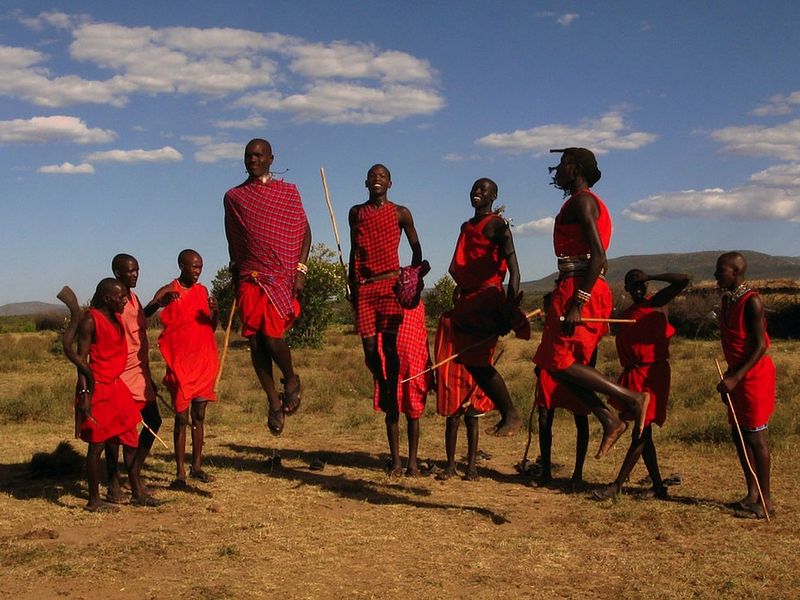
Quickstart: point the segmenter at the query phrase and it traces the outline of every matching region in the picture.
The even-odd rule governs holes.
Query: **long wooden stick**
[[[343,258],[343,256],[338,229],[330,197],[326,176],[324,170],[324,168],[320,167],[320,172],[326,203],[328,208],[338,252],[339,261],[344,273],[346,291],[349,298],[350,294],[350,288],[347,279],[348,273]]]
[[[223,347],[219,362],[219,366],[213,389],[215,394],[223,372],[223,370],[228,350],[234,314],[236,309],[236,302],[234,297],[231,307],[225,333]]]
[[[743,454],[748,468],[756,484],[762,506],[767,522],[771,521],[758,478],[750,462],[747,452],[741,428],[738,421],[730,395],[726,391],[725,396],[734,421],[735,426],[739,437]],[[719,361],[715,358],[716,367],[721,381],[725,378],[724,377]]]
[[[406,378],[401,381],[401,384],[417,378],[446,364],[457,358],[462,354],[491,340],[496,337],[497,334],[493,334],[462,349],[461,351],[442,360],[421,372]],[[543,314],[542,309],[535,309],[525,315],[525,318],[529,320],[537,317]]]
[[[151,433],[154,437],[156,439],[163,445],[165,449],[169,450],[169,448],[165,442],[160,438],[154,430],[152,430],[143,420],[139,422],[147,431]]]
[[[628,319],[608,318],[586,317],[582,317],[580,322],[591,323],[634,323],[637,321],[634,319]],[[559,321],[564,321],[566,317],[563,316],[559,317]]]

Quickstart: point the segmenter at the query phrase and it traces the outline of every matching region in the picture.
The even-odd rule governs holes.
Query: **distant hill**
[[[724,251],[704,251],[704,252],[660,254],[627,256],[609,259],[609,269],[607,281],[614,283],[623,281],[625,273],[634,268],[639,268],[648,273],[677,272],[689,274],[695,281],[712,280],[717,258]],[[800,280],[800,257],[780,257],[752,251],[738,250],[746,257],[748,264],[747,278],[755,280],[772,279],[783,279]],[[520,288],[526,292],[541,292],[551,290],[557,273],[553,273],[541,279],[522,283]]]
[[[11,303],[0,306],[0,316],[11,316],[32,315],[46,313],[67,313],[68,311],[63,304],[59,304],[39,302],[31,301],[33,302],[25,302]]]

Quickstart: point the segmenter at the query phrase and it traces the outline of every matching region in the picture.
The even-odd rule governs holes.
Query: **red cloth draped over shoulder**
[[[553,238],[556,257],[577,256],[590,254],[591,250],[588,240],[584,237],[581,225],[577,223],[564,224],[564,214],[570,202],[578,195],[587,194],[594,198],[598,206],[599,214],[596,223],[599,236],[604,249],[608,249],[612,234],[612,224],[609,212],[602,200],[591,189],[586,189],[566,200],[563,204],[555,220]]]
[[[500,247],[484,235],[484,231],[489,222],[495,219],[502,219],[498,215],[489,214],[474,224],[470,221],[463,222],[452,260],[449,267],[449,272],[463,293],[470,293],[486,287],[502,288],[502,283],[508,270],[505,259],[501,257]]]
[[[403,310],[403,319],[397,335],[397,347],[400,364],[397,397],[400,412],[410,418],[415,419],[420,417],[424,411],[428,392],[433,389],[434,375],[432,371],[401,384],[402,380],[422,372],[431,366],[428,343],[424,304],[422,300],[414,309]],[[376,380],[374,384],[373,405],[375,410],[380,412],[379,399],[379,387]],[[385,357],[382,351],[382,334],[378,332],[377,345],[385,374]]]
[[[283,317],[293,313],[294,286],[297,266],[307,225],[307,219],[299,193],[295,185],[279,179],[270,179],[266,183],[254,178],[228,190],[224,197],[225,225],[230,257],[239,270],[239,279],[243,280],[253,277],[261,282],[272,303]]]
[[[739,423],[743,428],[752,429],[767,424],[774,411],[775,399],[775,367],[770,357],[766,353],[746,374],[730,395],[734,406]],[[724,304],[719,318],[723,353],[729,366],[735,368],[745,357],[751,353],[755,343],[752,335],[747,331],[744,312],[748,300],[758,292],[750,290],[725,310]],[[770,345],[769,338],[765,331],[767,349]],[[729,422],[734,422],[729,411]]]
[[[674,327],[670,324],[665,313],[650,304],[652,297],[647,297],[640,303],[631,305],[622,313],[621,318],[637,320],[631,324],[621,324],[617,330],[615,342],[619,359],[624,370],[619,379],[620,385],[635,391],[651,393],[645,422],[645,426],[654,422],[660,426],[665,423],[670,387],[671,372],[669,362],[669,342],[675,331]],[[608,401],[620,411],[620,416],[626,420],[633,420],[634,415],[628,411],[623,403],[613,397]]]
[[[151,375],[149,365],[149,348],[146,330],[146,318],[140,302],[133,290],[129,290],[129,299],[120,316],[124,327],[127,343],[127,359],[125,369],[122,375],[122,379],[131,391],[135,401],[142,403],[155,401],[155,392],[151,383]]]
[[[112,323],[101,311],[93,308],[88,311],[95,324],[94,340],[89,347],[89,366],[95,379],[95,385],[91,400],[91,418],[87,418],[80,426],[80,438],[89,443],[101,443],[118,436],[121,442],[129,446],[136,446],[138,439],[136,428],[141,419],[141,415],[128,388],[121,379],[127,361],[127,345],[120,318],[116,316],[117,324]]]
[[[463,365],[451,360],[437,369],[437,414],[447,417],[460,415],[471,408],[473,412],[480,413],[488,412],[494,409],[494,404],[477,385],[471,375]],[[449,315],[443,315],[439,320],[434,347],[435,359],[437,363],[451,356],[457,352],[454,341],[453,326]]]
[[[354,240],[355,244],[354,263],[354,276],[358,281],[400,269],[398,249],[401,235],[396,205],[388,201],[379,206],[368,202],[357,206],[357,221],[354,227]]]
[[[163,382],[171,393],[175,410],[180,413],[186,410],[194,399],[199,398],[210,401],[217,400],[213,389],[218,367],[217,349],[208,301],[208,291],[202,284],[196,283],[188,289],[181,286],[178,280],[173,280],[170,289],[181,296],[166,306],[161,313],[161,319],[164,329],[158,339],[159,348],[164,358],[167,368]]]

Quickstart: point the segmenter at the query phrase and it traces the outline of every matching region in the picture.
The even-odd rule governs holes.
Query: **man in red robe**
[[[379,388],[380,406],[385,414],[385,422],[391,459],[388,471],[391,476],[403,474],[399,451],[399,434],[398,387],[400,363],[397,347],[397,338],[404,311],[398,302],[393,288],[399,274],[400,264],[398,253],[401,233],[405,233],[412,252],[412,267],[422,264],[422,251],[411,213],[406,207],[390,202],[388,192],[392,185],[391,175],[387,167],[378,163],[369,169],[365,183],[369,193],[368,201],[351,207],[348,218],[351,244],[348,275],[356,317],[356,330],[361,337],[366,364]],[[378,350],[378,333],[382,347]]]
[[[218,308],[215,298],[209,295],[206,288],[198,280],[203,268],[202,258],[195,250],[187,249],[178,254],[179,277],[158,290],[148,306],[163,307],[160,317],[164,328],[158,339],[159,348],[164,358],[167,369],[163,382],[171,394],[175,411],[174,440],[176,463],[176,478],[170,486],[174,489],[186,488],[185,454],[186,430],[191,413],[192,435],[192,462],[189,476],[206,484],[213,481],[214,477],[202,469],[202,454],[204,442],[204,422],[207,404],[216,400],[214,385],[219,365],[214,331],[218,323]]]
[[[770,495],[770,455],[768,435],[768,423],[775,407],[775,367],[770,357],[766,354],[770,344],[766,329],[763,303],[759,294],[745,284],[747,262],[739,252],[730,252],[719,256],[714,275],[719,288],[724,291],[719,318],[722,348],[728,367],[717,388],[726,404],[728,397],[732,405],[727,408],[732,435],[744,474],[748,494],[735,504],[741,516],[765,517],[762,501],[771,515],[774,510]],[[735,415],[741,428],[744,444],[738,438],[731,409],[735,410]],[[748,466],[748,458],[756,473],[755,479]]]
[[[600,500],[613,497],[619,494],[638,460],[642,456],[651,479],[653,494],[659,499],[667,498],[667,491],[661,479],[655,446],[652,437],[652,422],[662,427],[665,421],[670,387],[669,342],[675,331],[667,318],[667,305],[689,284],[689,275],[674,273],[649,275],[637,268],[628,272],[625,277],[625,289],[630,295],[633,302],[620,316],[625,319],[633,319],[636,323],[619,325],[615,338],[618,357],[624,370],[619,379],[619,384],[636,391],[650,393],[650,399],[641,436],[633,438],[616,480],[609,485],[593,492],[593,496]],[[647,281],[662,281],[670,284],[654,294],[647,295]],[[628,420],[634,418],[617,399],[612,399],[611,404],[621,411],[620,416]]]
[[[80,437],[88,443],[87,462],[89,500],[85,508],[89,511],[110,511],[116,508],[100,500],[99,491],[102,450],[116,456],[121,444],[134,450],[138,442],[137,426],[141,417],[130,391],[121,379],[127,359],[127,347],[123,327],[119,317],[127,301],[126,288],[112,277],[100,281],[93,297],[90,310],[85,314],[78,326],[78,340],[77,353],[79,361],[91,371],[94,381],[88,381],[86,376],[79,371],[76,404],[78,415]],[[153,500],[144,492],[140,483],[137,470],[132,469],[129,474],[134,504],[151,505]]]
[[[606,323],[584,322],[583,318],[609,318],[611,310],[611,294],[603,276],[607,268],[606,251],[610,243],[612,226],[610,216],[603,202],[590,188],[600,179],[601,174],[593,153],[585,148],[568,148],[554,151],[562,153],[560,164],[554,168],[553,184],[568,196],[555,220],[554,233],[554,249],[558,258],[559,276],[552,294],[541,340],[533,360],[541,369],[570,387],[601,422],[604,434],[596,459],[604,456],[628,426],[595,395],[600,393],[619,398],[636,415],[637,431],[641,431],[649,400],[648,393],[634,392],[604,377],[587,363],[607,329]]]
[[[294,371],[291,353],[284,336],[300,313],[299,297],[304,287],[311,241],[311,232],[300,196],[295,185],[273,177],[269,171],[274,158],[269,141],[253,138],[245,148],[244,161],[249,177],[245,182],[229,190],[224,197],[225,227],[229,247],[231,276],[235,287],[237,304],[242,325],[242,334],[249,342],[253,367],[269,401],[268,428],[275,436],[282,433],[286,416],[298,411],[301,399],[300,377]],[[279,395],[274,381],[273,364],[281,371],[284,390]]]
[[[146,314],[133,288],[137,285],[140,267],[136,258],[128,254],[117,254],[112,261],[112,271],[115,278],[127,288],[127,302],[120,316],[125,332],[127,344],[127,361],[121,378],[130,390],[139,409],[143,422],[147,427],[143,428],[139,437],[139,443],[134,453],[123,456],[127,469],[137,469],[141,480],[141,469],[152,447],[153,443],[162,423],[156,400],[156,393],[149,365],[149,345],[146,328]],[[118,479],[114,478],[109,481],[109,501],[118,501],[122,497]],[[108,470],[117,474],[116,463],[118,458],[107,453],[106,460],[115,464]]]

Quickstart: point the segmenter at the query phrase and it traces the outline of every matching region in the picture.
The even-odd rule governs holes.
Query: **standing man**
[[[123,458],[128,470],[136,469],[137,478],[155,440],[152,432],[158,433],[162,422],[156,401],[155,388],[149,367],[149,346],[146,328],[146,314],[137,296],[133,290],[137,285],[140,268],[136,258],[128,254],[116,254],[112,261],[112,271],[115,279],[123,285],[126,291],[127,301],[120,315],[127,343],[127,360],[121,378],[130,390],[146,426],[139,436],[139,442],[134,454],[128,447],[123,446]],[[119,480],[110,479],[108,501],[120,502]],[[109,463],[109,473],[116,473],[117,457],[106,453],[106,459]]]
[[[283,336],[300,313],[299,297],[304,287],[311,241],[311,232],[298,190],[295,185],[273,177],[269,170],[274,159],[270,143],[263,139],[253,139],[245,147],[244,162],[248,177],[245,182],[229,190],[224,197],[225,227],[229,248],[231,275],[242,325],[242,334],[249,342],[253,367],[269,402],[268,428],[275,436],[282,433],[286,416],[296,413],[301,401],[300,377],[294,372],[290,350]],[[273,373],[273,363],[282,373],[283,392],[278,394]]]

